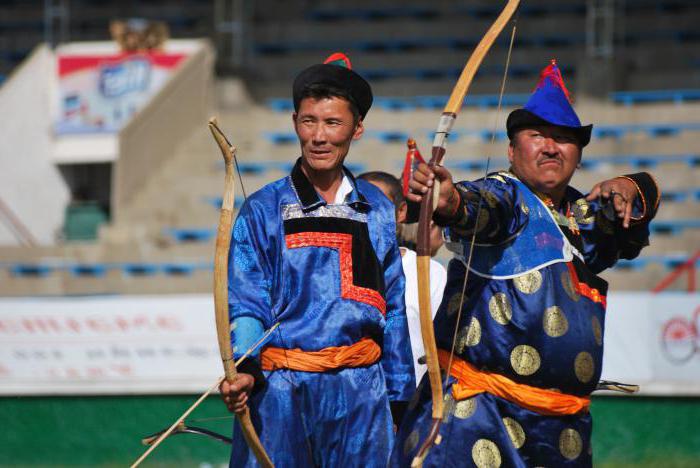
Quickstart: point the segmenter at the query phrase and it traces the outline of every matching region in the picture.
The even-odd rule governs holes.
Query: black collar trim
[[[301,158],[299,158],[291,172],[291,180],[293,188],[298,198],[304,212],[313,211],[319,207],[327,204],[325,200],[319,196],[315,189],[304,173],[301,166]],[[347,204],[357,210],[365,212],[369,210],[370,205],[364,196],[358,190],[355,178],[349,170],[343,166],[343,171],[350,181],[353,187],[353,191],[348,196]]]

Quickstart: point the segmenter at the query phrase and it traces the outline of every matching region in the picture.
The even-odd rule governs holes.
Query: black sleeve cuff
[[[467,218],[467,213],[465,201],[465,194],[456,186],[456,192],[459,198],[459,205],[455,212],[450,216],[445,216],[439,215],[436,211],[433,215],[433,220],[439,227],[444,227],[465,226]]]
[[[641,217],[632,221],[637,222],[649,222],[656,214],[661,196],[661,193],[657,183],[649,173],[642,172],[640,173],[630,174],[621,176],[633,182],[636,186],[640,196],[643,208],[643,213]]]
[[[246,358],[238,367],[237,369],[239,373],[245,373],[253,376],[255,382],[251,394],[253,395],[257,393],[265,387],[266,383],[266,379],[262,371],[261,367],[259,363],[256,359],[252,358]]]

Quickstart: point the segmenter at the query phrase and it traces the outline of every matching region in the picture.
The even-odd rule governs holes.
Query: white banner
[[[608,297],[605,338],[605,349],[602,378],[641,385],[641,394],[654,395],[700,395],[700,337],[698,333],[700,322],[700,294],[670,293],[651,294],[647,293],[612,293]]]
[[[213,301],[209,295],[162,295],[158,296],[112,296],[38,299],[32,298],[0,299],[0,395],[187,393],[202,391],[213,384],[222,373],[214,322]],[[656,295],[645,293],[614,293],[609,295],[606,322],[603,379],[641,385],[641,393],[651,395],[700,395],[700,294],[663,293]]]
[[[160,296],[130,296],[30,299],[0,299],[0,394],[44,394],[159,393],[198,392],[212,385],[223,372],[215,333],[213,301],[208,295],[191,295],[181,296],[164,295]]]

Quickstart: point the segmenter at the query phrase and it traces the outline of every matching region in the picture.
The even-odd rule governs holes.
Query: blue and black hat
[[[582,147],[584,147],[590,142],[592,125],[582,126],[580,121],[571,104],[569,92],[565,85],[560,71],[554,59],[552,59],[550,64],[541,72],[539,81],[533,93],[523,108],[514,110],[508,117],[506,126],[508,137],[512,139],[516,131],[521,128],[537,125],[553,125],[568,128],[575,132]]]
[[[295,111],[298,111],[300,102],[305,89],[310,85],[319,84],[327,85],[347,91],[349,97],[357,107],[360,115],[364,118],[372,104],[373,98],[371,87],[365,79],[353,70],[350,60],[345,54],[337,52],[328,57],[323,64],[317,64],[303,70],[295,79],[293,85],[293,100]]]

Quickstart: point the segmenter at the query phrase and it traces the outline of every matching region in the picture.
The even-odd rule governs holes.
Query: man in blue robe
[[[272,183],[250,196],[241,208],[233,229],[229,268],[229,301],[235,357],[241,356],[271,325],[281,323],[261,352],[244,361],[234,382],[224,382],[220,390],[229,409],[238,413],[248,405],[262,443],[276,467],[385,467],[393,444],[392,410],[399,414],[413,393],[415,384],[404,302],[404,278],[397,244],[393,205],[380,190],[364,180],[356,180],[343,165],[352,141],[360,138],[364,130],[363,120],[372,102],[371,86],[351,69],[348,58],[336,53],[325,62],[300,72],[293,85],[294,107],[293,122],[301,147],[301,155],[289,176]],[[230,464],[237,467],[257,465],[236,423]]]
[[[510,171],[491,174],[477,181],[453,184],[448,170],[421,165],[413,176],[411,200],[418,202],[436,178],[442,182],[434,221],[450,229],[450,247],[456,255],[449,265],[444,299],[434,321],[441,367],[450,374],[445,389],[445,416],[440,428],[441,442],[429,451],[423,466],[462,467],[591,466],[592,460],[589,396],[597,387],[601,373],[607,283],[596,275],[622,258],[633,259],[648,242],[648,224],[656,212],[661,194],[651,175],[643,173],[617,177],[595,185],[587,197],[568,185],[591,135],[592,125],[582,126],[569,101],[560,72],[554,62],[543,71],[541,81],[525,106],[510,113],[508,121]],[[392,456],[391,466],[409,466],[431,426],[430,384],[424,379],[404,418]],[[462,293],[466,275],[466,293]]]

